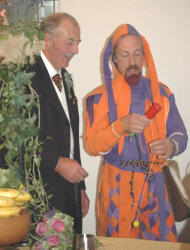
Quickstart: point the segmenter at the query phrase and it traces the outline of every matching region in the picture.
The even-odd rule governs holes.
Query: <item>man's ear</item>
[[[46,32],[44,35],[44,39],[45,47],[48,48],[52,45],[52,35],[50,33]]]
[[[117,64],[117,60],[115,55],[113,55],[112,60],[114,64]]]

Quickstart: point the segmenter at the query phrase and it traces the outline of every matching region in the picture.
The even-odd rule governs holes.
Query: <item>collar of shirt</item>
[[[58,71],[56,70],[55,69],[53,66],[46,57],[42,51],[41,50],[40,55],[46,67],[50,77],[52,79],[53,76],[58,73],[58,75],[59,73],[61,77],[61,70]]]
[[[53,83],[52,77],[56,74],[60,74],[61,78],[62,77],[61,72],[61,70],[57,71],[55,69],[53,66],[46,57],[42,51],[41,50],[40,55],[43,61],[48,72],[51,79],[53,85],[57,94],[59,97],[60,98],[61,93],[58,89],[54,82]]]

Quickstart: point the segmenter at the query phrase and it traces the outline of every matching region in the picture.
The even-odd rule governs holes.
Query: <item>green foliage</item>
[[[0,169],[0,187],[7,187],[18,188],[22,183],[24,186],[26,191],[30,193],[33,200],[29,208],[32,215],[32,225],[28,240],[31,241],[36,223],[41,219],[43,215],[48,209],[48,197],[45,192],[40,173],[40,166],[42,146],[38,139],[39,126],[40,120],[40,108],[38,96],[35,92],[31,85],[31,79],[35,72],[29,73],[24,70],[25,66],[29,62],[29,58],[25,54],[23,50],[24,65],[11,62],[0,64],[0,148],[1,158],[3,153],[7,169]],[[0,33],[6,30],[7,34],[11,34],[15,35],[24,33],[29,40],[28,42],[32,46],[34,37],[37,33],[38,38],[42,39],[42,34],[37,23],[31,23],[30,26],[21,25],[16,27],[8,26],[4,27],[0,25]],[[6,36],[0,36],[0,39],[6,39]]]
[[[30,79],[32,75],[27,73],[23,71],[18,71],[14,65],[8,65],[4,66],[0,65],[0,73],[2,84],[0,91],[0,105],[1,107],[0,112],[1,116],[0,131],[1,137],[4,138],[1,148],[5,147],[8,151],[6,158],[7,164],[10,166],[18,167],[18,163],[17,159],[18,157],[18,153],[24,143],[26,143],[31,136],[35,136],[38,132],[36,127],[34,123],[36,117],[33,115],[31,115],[32,107],[33,106],[27,105],[28,99],[36,105],[35,97],[31,95],[29,99],[28,94],[25,94],[26,84],[31,84]]]
[[[34,73],[28,73],[14,64],[10,63],[5,65],[0,65],[0,77],[1,81],[0,94],[0,130],[1,140],[0,149],[6,149],[5,160],[7,165],[10,170],[10,179],[15,175],[17,180],[17,186],[12,180],[10,181],[11,185],[17,188],[20,183],[24,183],[27,191],[35,191],[39,196],[42,187],[38,187],[39,181],[33,177],[37,168],[39,171],[41,146],[38,140],[38,127],[37,120],[40,118],[36,116],[39,114],[39,101],[37,96],[31,86],[31,78]],[[27,178],[23,180],[21,178],[21,174],[19,174],[20,162],[20,152],[24,151],[24,174]],[[38,112],[33,112],[35,108]]]
[[[36,35],[38,39],[38,40],[42,40],[44,36],[44,33],[41,31],[39,23],[35,21],[32,22],[28,23],[27,25],[23,23],[20,23],[17,27],[16,25],[14,26],[10,25],[2,26],[0,24],[0,40],[6,40],[8,37],[8,33],[5,33],[5,31],[9,32],[9,34],[16,35],[18,35],[22,33],[28,38],[32,45],[33,44],[34,38]]]

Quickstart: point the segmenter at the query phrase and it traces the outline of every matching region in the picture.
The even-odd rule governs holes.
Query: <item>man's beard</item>
[[[124,77],[126,82],[131,86],[134,86],[139,85],[137,84],[141,81],[140,80],[142,73],[140,70],[140,68],[136,65],[132,65],[130,66],[126,69],[126,71]],[[129,77],[127,73],[127,72],[133,69],[137,70],[138,73],[132,73]]]

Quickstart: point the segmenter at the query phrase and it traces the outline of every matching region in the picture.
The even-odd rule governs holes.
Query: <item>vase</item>
[[[11,245],[17,243],[25,238],[25,237],[29,231],[31,222],[31,217],[29,212],[26,209],[22,211],[22,213],[18,216],[16,216],[4,218],[0,218],[0,250],[2,246],[3,247]]]

